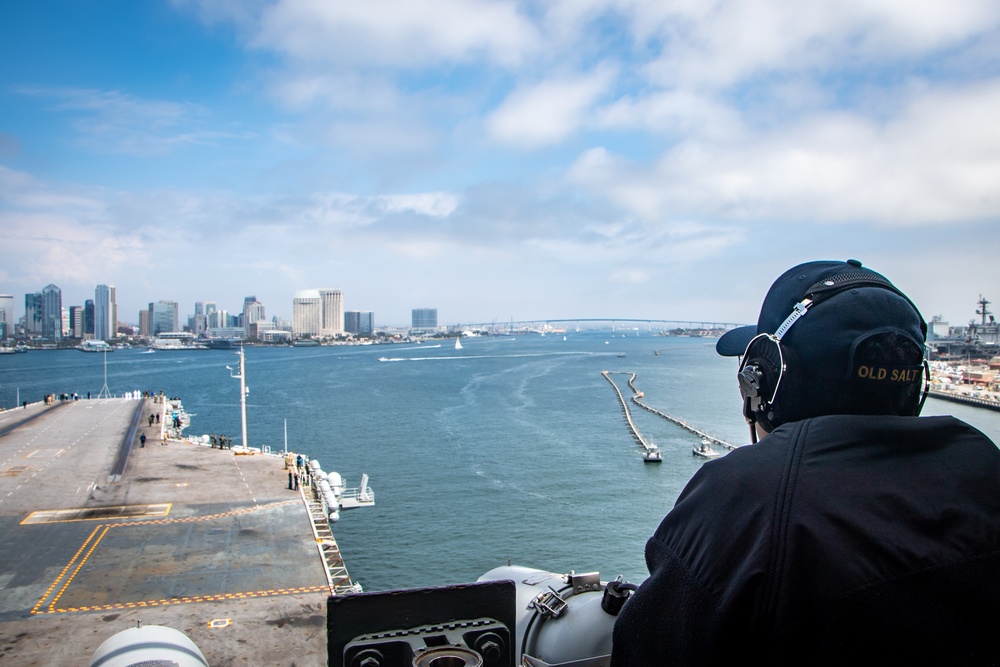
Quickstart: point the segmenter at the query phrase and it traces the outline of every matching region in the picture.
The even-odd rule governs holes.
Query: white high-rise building
[[[321,319],[320,335],[324,337],[330,337],[344,333],[343,305],[342,292],[340,289],[320,289],[319,293],[321,301]]]
[[[322,314],[321,299],[319,290],[298,290],[293,299],[293,321],[292,328],[293,336],[298,337],[319,335],[322,321]]]
[[[100,284],[95,287],[94,312],[94,339],[99,340],[110,340],[116,336],[117,322],[117,305],[115,301],[115,287],[107,285]]]

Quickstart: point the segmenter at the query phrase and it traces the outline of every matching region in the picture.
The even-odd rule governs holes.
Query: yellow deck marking
[[[107,521],[117,519],[132,519],[143,516],[168,516],[172,503],[86,508],[76,508],[56,510],[48,510],[32,512],[22,521],[21,525],[83,521]]]
[[[249,507],[216,514],[173,519],[162,519],[143,521],[132,521],[97,526],[87,538],[50,586],[32,610],[30,614],[60,613],[130,609],[212,601],[244,599],[251,597],[268,597],[295,594],[329,592],[329,588],[325,585],[196,596],[186,596],[175,598],[89,606],[57,608],[56,604],[109,530],[119,528],[205,521],[248,513],[300,502],[296,500],[278,501],[257,507]],[[61,587],[45,609],[41,608],[61,582]],[[66,575],[76,564],[71,575]]]

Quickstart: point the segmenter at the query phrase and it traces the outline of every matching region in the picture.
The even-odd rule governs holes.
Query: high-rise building
[[[0,340],[12,337],[14,333],[15,326],[14,299],[13,295],[4,294],[0,294]]]
[[[117,317],[116,290],[114,286],[100,284],[95,287],[94,310],[94,325],[93,332],[95,340],[109,340],[117,336]]]
[[[84,319],[84,307],[80,306],[70,306],[69,311],[69,336],[78,339],[83,339]]]
[[[417,308],[411,310],[411,328],[417,330],[432,330],[438,327],[437,308]]]
[[[155,336],[161,333],[176,332],[179,330],[178,310],[178,302],[161,300],[154,303],[150,303],[148,309],[150,314],[149,319],[151,327],[151,334]]]
[[[264,304],[258,301],[255,296],[246,296],[244,302],[242,316],[242,326],[249,332],[252,324],[266,320],[265,309]]]
[[[53,340],[60,340],[62,337],[62,312],[61,289],[53,284],[49,284],[42,290],[43,310],[43,314],[41,335],[44,339]]]
[[[205,304],[202,302],[195,302],[195,310],[194,314],[189,320],[189,326],[192,332],[197,336],[199,336],[206,332],[207,322],[204,308]]]
[[[25,294],[25,333],[30,337],[37,337],[41,336],[42,330],[42,323],[44,312],[44,305],[42,292],[37,292]]]
[[[217,305],[215,302],[204,302],[204,309],[206,328],[217,328],[225,325],[224,323],[220,323],[219,320]]]
[[[139,336],[148,337],[152,335],[151,316],[151,312],[148,308],[143,310],[139,311]]]
[[[319,335],[322,321],[322,312],[320,290],[310,289],[297,291],[293,299],[292,310],[293,319],[292,330],[294,337],[314,336]]]
[[[84,339],[93,339],[94,335],[95,311],[95,307],[94,300],[89,299],[85,300],[84,311]]]
[[[326,337],[331,337],[344,332],[343,321],[343,316],[342,291],[339,289],[320,289],[319,293],[321,301],[321,320],[320,335]]]
[[[345,311],[344,316],[344,327],[346,332],[354,334],[371,334],[374,330],[374,320],[372,311]]]

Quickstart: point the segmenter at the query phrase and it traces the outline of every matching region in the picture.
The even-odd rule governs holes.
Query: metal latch
[[[548,618],[557,618],[565,612],[568,606],[565,600],[554,590],[550,589],[539,594],[528,604],[528,609],[534,609],[540,614]]]

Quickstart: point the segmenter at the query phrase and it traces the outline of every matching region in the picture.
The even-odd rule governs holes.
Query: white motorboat
[[[693,447],[692,450],[693,455],[707,459],[713,459],[722,455],[720,453],[712,448],[710,442],[707,438],[702,438],[701,442]]]

